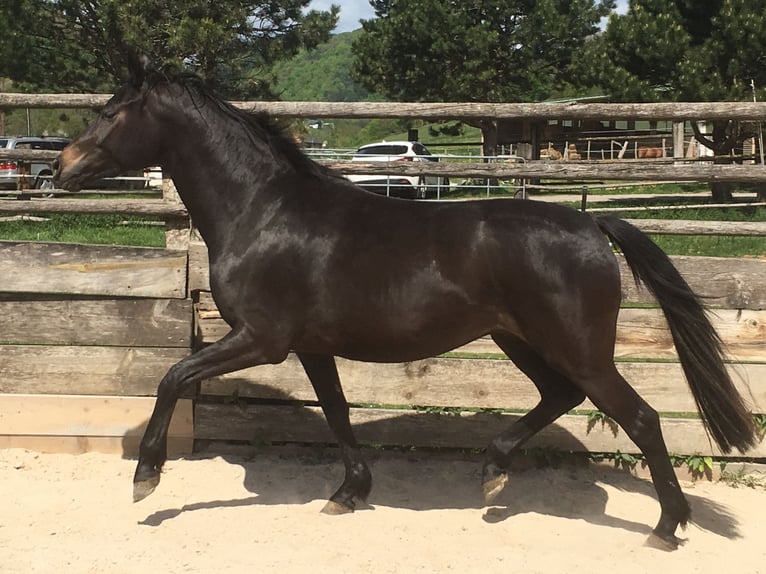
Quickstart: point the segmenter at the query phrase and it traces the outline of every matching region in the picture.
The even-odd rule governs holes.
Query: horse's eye
[[[117,114],[117,110],[116,108],[112,108],[110,109],[103,109],[101,112],[101,116],[106,119],[113,119]]]

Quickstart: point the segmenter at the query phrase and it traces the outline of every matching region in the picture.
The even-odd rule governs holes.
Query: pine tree
[[[601,86],[617,101],[750,101],[754,95],[761,101],[766,97],[766,0],[631,0],[627,14],[610,16],[605,33],[587,44],[584,57],[580,61],[580,74],[588,81]],[[703,134],[697,122],[692,123],[696,138],[715,152],[719,162],[729,161],[733,150],[756,133],[757,124],[729,121],[714,121],[711,134]],[[725,201],[731,198],[728,184],[713,183],[713,195],[718,200]]]
[[[569,81],[577,81],[569,73],[572,59],[584,45],[586,38],[597,32],[599,20],[609,13],[614,3],[609,0],[466,0],[371,0],[377,18],[362,22],[363,32],[352,47],[356,56],[351,76],[367,89],[398,101],[462,101],[503,102],[536,101],[550,97]],[[482,123],[486,143],[491,141],[492,124]],[[484,153],[494,153],[489,144]]]

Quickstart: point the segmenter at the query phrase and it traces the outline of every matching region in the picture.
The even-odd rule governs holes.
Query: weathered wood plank
[[[492,413],[466,413],[451,415],[384,409],[363,409],[353,408],[350,415],[355,434],[360,441],[373,444],[427,447],[484,448],[492,438],[507,428],[519,415]],[[258,444],[274,442],[335,443],[319,407],[256,405],[242,406],[198,403],[195,414],[195,435],[197,439],[246,441]],[[565,415],[530,441],[527,446],[555,447],[562,450],[577,452],[639,452],[623,431],[598,424],[590,428],[585,416]],[[669,451],[680,454],[698,453],[720,455],[720,451],[710,443],[699,420],[689,419],[662,419],[663,432]],[[762,442],[747,454],[754,457],[766,457],[766,442]]]
[[[65,395],[11,394],[0,395],[0,435],[9,436],[113,437],[140,437],[143,433],[154,406],[154,399],[146,397],[117,397]],[[180,399],[177,404],[168,431],[169,436],[181,438],[194,438],[193,403],[188,399]]]
[[[703,300],[706,305],[711,307],[735,309],[766,309],[766,258],[731,258],[692,256],[674,256],[670,258],[691,287]],[[645,287],[637,288],[632,275],[622,256],[617,256],[621,274],[623,300],[625,304],[656,304],[655,300]],[[209,274],[205,244],[196,244],[190,256],[194,263],[190,265],[190,284],[195,285],[191,289],[209,290]],[[227,332],[228,328],[223,321],[216,321],[214,315],[207,315],[211,322],[200,324],[201,330],[198,334],[204,342],[213,342]],[[200,293],[200,308],[209,311],[215,311],[215,305],[208,293]]]
[[[667,323],[660,309],[621,309],[618,319],[617,330],[617,346],[615,355],[620,358],[639,358],[676,359],[677,355]],[[711,321],[725,343],[727,355],[730,360],[761,362],[766,363],[766,311],[719,309],[710,314]]]
[[[4,300],[0,296],[0,342],[18,344],[76,345],[159,347],[173,347],[190,348],[192,332],[192,304],[190,299],[131,299],[103,300],[85,299]]]
[[[189,245],[189,288],[190,292],[201,291],[209,292],[204,294],[209,302],[215,306],[209,293],[210,290],[209,273],[209,262],[207,246],[201,241],[191,241]]]
[[[247,109],[252,109],[286,117],[331,118],[445,118],[453,119],[468,118],[569,119],[660,119],[675,120],[698,119],[715,119],[766,120],[766,103],[737,101],[717,102],[618,103],[517,103],[455,102],[433,103],[411,102],[297,102],[275,101],[233,101],[233,105]],[[98,108],[104,106],[111,94],[36,94],[0,93],[0,108],[22,107],[45,108]]]
[[[337,364],[346,397],[350,402],[358,404],[438,406],[481,408],[530,409],[538,402],[539,396],[533,384],[507,360],[434,358],[410,363],[386,364],[357,362],[338,359]],[[280,365],[263,365],[205,381],[201,387],[201,394],[306,401],[315,401],[316,397],[298,360],[292,355]],[[696,412],[696,407],[678,363],[642,363],[626,362],[617,364],[620,372],[655,409],[664,412]],[[743,364],[730,366],[736,385],[757,412],[766,412],[766,364]],[[581,408],[594,409],[593,405],[586,401]]]
[[[766,167],[758,165],[729,165],[694,163],[675,164],[659,162],[621,160],[614,162],[566,161],[547,162],[537,161],[524,163],[506,162],[479,163],[437,162],[399,162],[395,165],[383,162],[369,163],[345,161],[325,162],[328,167],[346,174],[428,176],[475,178],[524,179],[540,179],[570,181],[602,181],[607,180],[644,181],[707,181],[760,182],[766,180]]]
[[[8,436],[0,435],[0,449],[21,448],[42,453],[71,454],[75,455],[93,452],[120,455],[126,457],[137,457],[141,437],[137,435],[118,437],[97,437],[89,436],[85,437],[39,436],[20,435]],[[191,454],[194,449],[194,437],[168,437],[167,445],[169,458]]]
[[[677,360],[677,354],[664,316],[660,309],[638,308],[625,308],[620,310],[617,326],[617,335],[615,353],[616,359]],[[723,339],[728,360],[766,363],[766,311],[718,309],[711,314],[711,321]],[[502,352],[489,337],[484,337],[455,350],[462,353],[493,354],[502,355]]]
[[[689,256],[673,256],[671,259],[692,289],[701,297],[706,306],[739,309],[766,309],[766,258],[732,258]],[[623,256],[618,256],[622,280],[623,300],[627,303],[656,303],[646,288],[637,289]]]
[[[766,221],[714,221],[664,219],[625,219],[646,233],[668,235],[693,235],[750,236],[756,236],[761,237],[766,236]]]
[[[615,357],[634,359],[678,359],[663,313],[659,309],[637,308],[623,308],[618,317]],[[766,311],[761,311],[718,309],[709,316],[714,326],[721,335],[727,347],[726,351],[729,359],[741,361],[766,362]],[[200,299],[197,306],[196,339],[200,344],[208,344],[220,339],[231,329],[221,318],[209,294],[200,292]],[[504,354],[488,336],[454,350],[458,352],[475,353]]]
[[[138,248],[97,245],[59,244],[28,242],[0,242],[0,292],[52,293],[163,298],[186,298],[186,274],[187,252],[152,248]]]
[[[17,393],[111,395],[151,396],[156,394],[157,385],[170,367],[189,353],[188,349],[178,348],[93,347],[81,346],[46,346],[0,345],[0,393]]]
[[[188,219],[188,212],[183,205],[155,199],[112,199],[46,198],[33,198],[25,201],[10,200],[6,201],[0,201],[0,213],[23,214],[63,213],[70,214],[102,214],[135,215],[150,217],[162,217],[178,220]],[[56,190],[57,194],[67,195],[66,190]]]

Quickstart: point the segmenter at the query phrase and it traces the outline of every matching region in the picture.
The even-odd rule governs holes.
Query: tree
[[[751,83],[757,88],[756,95],[762,100],[766,93],[766,0],[632,0],[627,14],[610,18],[604,34],[590,42],[580,63],[582,76],[603,87],[615,100],[644,102],[665,101],[749,101],[754,95]],[[712,133],[704,134],[696,121],[691,124],[697,140],[713,150],[718,162],[729,161],[734,149],[740,147],[744,140],[755,135],[757,125],[730,121],[712,121]],[[718,200],[730,200],[729,185],[714,182],[713,195]]]
[[[614,4],[611,0],[370,0],[377,18],[362,22],[363,33],[354,43],[355,59],[351,76],[368,89],[399,101],[468,101],[501,102],[536,101],[549,97],[568,81],[577,81],[568,74],[573,57],[583,46],[586,38],[597,32],[599,20],[609,13]],[[493,122],[482,122],[480,126],[485,134],[485,153],[493,154]]]
[[[352,46],[353,38],[359,35],[361,30],[333,35],[329,41],[313,50],[303,50],[291,60],[282,63],[277,67],[279,79],[277,86],[281,99],[297,101],[368,101],[380,98],[366,90],[350,78],[350,70],[353,59]]]
[[[41,89],[56,91],[79,90],[96,87],[103,78],[92,65],[96,58],[93,49],[89,52],[77,45],[73,36],[65,30],[65,23],[61,14],[55,11],[51,2],[40,0],[5,0],[0,5],[0,78],[10,79],[22,91]]]
[[[123,78],[128,47],[143,51],[159,64],[173,64],[197,72],[226,95],[232,97],[272,97],[273,69],[275,62],[292,56],[302,48],[311,48],[326,40],[337,21],[338,9],[335,5],[327,12],[310,11],[303,13],[310,0],[274,0],[268,1],[220,0],[8,0],[0,10],[0,19],[14,16],[6,11],[20,11],[25,19],[37,22],[37,26],[8,25],[14,28],[14,40],[10,41],[0,38],[1,53],[15,54],[19,62],[12,66],[0,60],[0,76],[4,75],[38,89],[58,88],[62,85],[79,89],[86,83],[92,88],[107,82],[113,83]]]

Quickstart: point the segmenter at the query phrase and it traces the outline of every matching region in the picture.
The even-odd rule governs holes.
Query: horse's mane
[[[197,109],[212,105],[217,112],[241,126],[245,130],[253,144],[266,144],[272,151],[274,158],[285,162],[291,167],[303,173],[311,175],[328,175],[340,177],[337,173],[311,160],[303,151],[289,132],[288,123],[262,111],[246,110],[233,105],[213,91],[201,77],[194,73],[166,69],[147,71],[146,84],[150,90],[161,84],[175,84],[184,88],[191,97]]]

